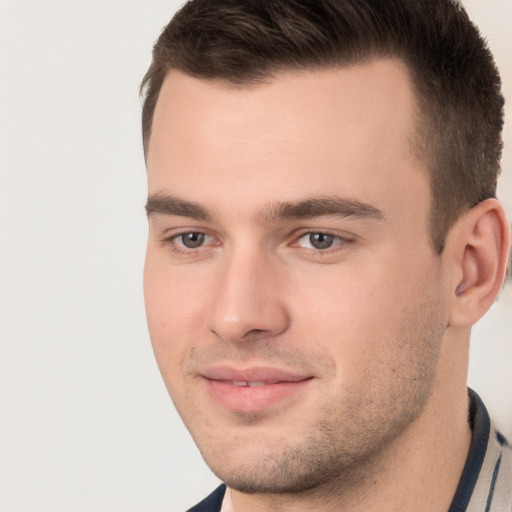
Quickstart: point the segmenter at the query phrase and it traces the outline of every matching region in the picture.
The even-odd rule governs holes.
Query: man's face
[[[405,69],[398,61],[384,60],[348,68],[286,74],[250,89],[198,80],[173,71],[165,80],[156,109],[148,157],[150,231],[145,272],[145,291],[149,328],[156,357],[170,395],[208,464],[227,485],[243,491],[276,492],[297,491],[352,474],[393,444],[423,412],[436,382],[436,368],[447,316],[441,259],[430,248],[427,225],[430,196],[427,174],[414,149],[416,118],[413,92]]]

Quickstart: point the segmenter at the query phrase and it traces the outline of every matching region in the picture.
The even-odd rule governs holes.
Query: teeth
[[[232,381],[232,385],[236,387],[257,387],[264,386],[266,383],[262,381],[255,381],[251,382],[243,381]]]

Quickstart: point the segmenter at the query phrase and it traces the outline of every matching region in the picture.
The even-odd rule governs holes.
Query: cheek
[[[319,334],[336,333],[343,337],[351,338],[356,334],[362,335],[377,326],[389,320],[390,315],[388,310],[392,309],[392,303],[397,301],[391,297],[394,290],[389,285],[389,278],[376,269],[370,270],[364,268],[360,269],[354,264],[351,268],[338,269],[334,267],[328,267],[320,272],[310,272],[296,277],[294,287],[290,294],[293,298],[292,305],[294,311],[292,316],[303,324],[303,328],[315,331]]]
[[[414,347],[405,347],[408,343],[412,344],[424,313],[421,303],[430,299],[425,284],[419,286],[420,274],[406,273],[388,263],[361,268],[356,265],[342,271],[330,270],[322,280],[319,275],[309,276],[295,288],[294,315],[296,331],[304,343],[313,340],[336,360],[339,378],[348,379],[362,372],[367,373],[369,368],[381,366],[391,374],[410,354]],[[314,290],[308,294],[304,290]]]
[[[184,270],[183,266],[173,266],[168,262],[164,251],[154,249],[150,246],[147,251],[144,272],[144,294],[148,319],[150,323],[150,329],[157,331],[171,331],[177,335],[185,326],[190,325],[190,321],[200,308],[205,295],[202,280],[198,279],[194,272]]]
[[[149,332],[155,356],[161,372],[168,387],[182,371],[183,362],[197,341],[203,317],[201,302],[203,295],[197,282],[182,272],[173,272],[171,268],[148,250],[144,271],[144,293],[147,319]]]

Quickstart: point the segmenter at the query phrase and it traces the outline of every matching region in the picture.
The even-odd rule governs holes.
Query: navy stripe
[[[497,461],[493,472],[491,484],[485,510],[484,512],[489,512],[491,505],[495,487],[496,482],[499,471],[502,456],[501,452],[500,455]]]
[[[469,409],[470,422],[473,432],[468,456],[459,483],[448,512],[465,512],[470,501],[474,489],[480,473],[486,452],[490,433],[490,419],[486,409],[480,398],[473,390],[469,389],[470,406]]]
[[[501,447],[508,446],[508,444],[506,438],[498,431],[496,431],[496,438]]]

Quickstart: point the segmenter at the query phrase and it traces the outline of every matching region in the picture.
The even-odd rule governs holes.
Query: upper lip
[[[268,384],[273,384],[281,382],[298,382],[312,378],[312,376],[301,372],[296,372],[279,368],[271,367],[256,366],[243,368],[228,366],[211,366],[201,371],[200,375],[205,378],[211,380],[239,382],[262,382]]]

